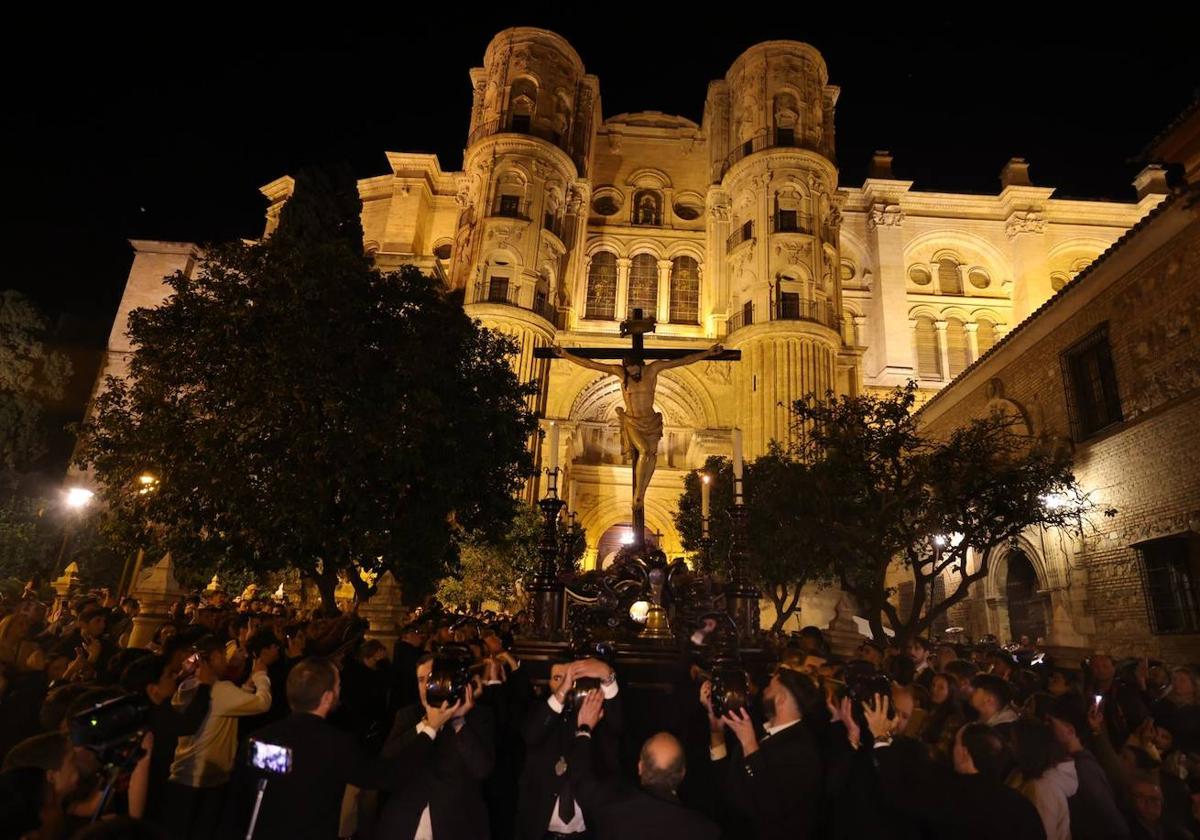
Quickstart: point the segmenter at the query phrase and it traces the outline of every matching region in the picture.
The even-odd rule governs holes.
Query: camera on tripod
[[[77,713],[69,720],[68,729],[71,742],[76,746],[85,748],[95,753],[102,765],[122,765],[135,763],[139,755],[141,742],[146,730],[150,709],[148,701],[141,695],[130,694],[103,701]]]

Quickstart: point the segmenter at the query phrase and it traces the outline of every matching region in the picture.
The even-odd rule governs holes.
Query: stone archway
[[[1015,641],[1026,635],[1031,641],[1046,637],[1047,627],[1045,604],[1046,598],[1038,593],[1037,575],[1031,562],[1021,549],[1017,548],[1009,552],[1007,559],[1007,570],[1005,585],[1009,622],[1009,637]]]
[[[1020,538],[993,550],[985,586],[985,600],[987,612],[987,632],[994,634],[1002,644],[1028,634],[1033,640],[1038,636],[1047,637],[1051,624],[1050,598],[1044,558],[1028,540]]]

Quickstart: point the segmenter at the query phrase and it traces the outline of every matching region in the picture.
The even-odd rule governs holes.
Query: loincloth
[[[663,432],[663,418],[661,413],[655,412],[645,417],[632,417],[622,408],[618,407],[616,410],[621,423],[621,443],[623,456],[631,459],[634,452],[656,454]]]

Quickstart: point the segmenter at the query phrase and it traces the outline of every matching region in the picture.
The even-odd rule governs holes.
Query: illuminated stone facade
[[[681,550],[672,517],[685,474],[713,454],[729,454],[732,428],[741,428],[750,459],[788,435],[788,404],[810,391],[848,393],[897,385],[915,376],[930,395],[971,363],[1153,208],[1163,196],[1161,173],[1145,172],[1134,203],[1057,199],[1052,188],[1032,186],[1023,160],[1006,165],[997,196],[924,192],[892,176],[890,155],[876,154],[868,179],[858,186],[839,183],[834,130],[838,93],[820,53],[803,42],[771,41],[747,49],[722,78],[708,83],[702,122],[656,112],[602,116],[600,83],[565,39],[545,30],[517,27],[495,35],[470,77],[473,95],[461,172],[445,172],[432,154],[387,153],[392,172],[360,180],[366,245],[383,267],[415,262],[463,292],[467,312],[521,341],[520,374],[543,384],[536,409],[562,426],[560,491],[588,533],[590,563],[605,559],[629,519],[630,469],[621,457],[615,412],[620,398],[617,383],[575,366],[534,360],[532,349],[548,345],[618,345],[618,323],[636,307],[659,319],[653,344],[696,349],[718,342],[743,351],[741,364],[707,363],[670,372],[660,379],[658,400],[666,424],[657,470],[646,502],[647,525],[670,554]],[[170,243],[135,243],[138,251],[125,297],[141,303],[160,286],[163,269],[191,259],[187,248]],[[266,234],[272,231],[293,184],[286,176],[262,188],[269,201]],[[113,336],[122,333],[124,306]]]

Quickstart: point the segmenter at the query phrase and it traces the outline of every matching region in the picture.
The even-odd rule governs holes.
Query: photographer
[[[476,707],[474,690],[468,678],[463,679],[462,697],[443,732],[435,739],[427,770],[389,800],[380,817],[379,835],[386,837],[450,840],[480,840],[489,837],[489,820],[479,783],[490,774],[495,763],[492,716],[489,708]],[[461,665],[429,655],[420,660],[416,672],[420,705],[409,706],[399,712],[381,755],[388,758],[400,755],[413,739],[426,736],[429,725],[424,719],[429,707],[428,688],[435,666],[456,669]],[[449,681],[456,682],[465,675],[455,673]],[[439,671],[437,680],[446,676]]]
[[[896,721],[889,716],[890,701],[886,695],[879,694],[861,705],[868,728],[861,735],[860,750],[871,750],[885,802],[920,821],[928,829],[922,836],[945,839],[968,837],[1002,840],[1044,840],[1045,834],[1040,817],[1032,804],[1019,793],[1005,785],[1006,745],[996,730],[983,724],[968,724],[957,732],[953,751],[954,771],[949,771],[932,762],[919,742],[901,736],[893,737]]]
[[[270,680],[266,672],[279,648],[265,648],[263,654],[255,661],[248,686],[241,687],[227,680],[218,680],[212,685],[210,713],[194,736],[180,737],[170,772],[168,791],[168,806],[174,836],[181,838],[208,838],[213,836],[221,814],[229,779],[237,752],[238,736],[237,730],[238,718],[262,713],[270,709],[272,697]],[[227,668],[224,646],[216,637],[206,636],[196,643],[198,674],[200,660],[216,675],[225,673]],[[200,685],[199,678],[192,678],[181,684],[172,703],[179,708],[189,705]]]
[[[570,763],[575,769],[575,791],[587,812],[593,836],[600,840],[661,840],[666,837],[694,838],[698,840],[717,840],[720,830],[710,819],[686,808],[679,802],[678,791],[686,773],[686,762],[682,746],[675,737],[665,732],[656,733],[643,744],[637,766],[639,786],[635,787],[615,778],[605,783],[598,781],[592,771],[596,729],[604,717],[604,695],[596,689],[588,693],[579,710]]]
[[[806,838],[811,836],[815,824],[821,785],[821,760],[806,726],[802,725],[803,709],[814,707],[819,697],[816,686],[808,676],[782,667],[773,676],[763,692],[764,736],[759,738],[755,722],[745,708],[728,711],[718,718],[713,711],[711,682],[701,685],[701,700],[708,713],[710,728],[710,757],[717,774],[717,790],[727,815],[745,836],[768,840],[772,838]]]
[[[179,737],[193,735],[203,722],[210,709],[211,689],[217,677],[204,663],[197,663],[193,673],[184,673],[185,677],[195,677],[198,685],[188,706],[177,708],[170,702],[178,687],[178,678],[169,667],[169,662],[162,656],[148,656],[125,667],[120,683],[127,691],[147,697],[151,707],[147,724],[152,738],[145,817],[158,824],[164,819],[167,782]]]
[[[526,752],[526,759],[519,786],[518,837],[537,840],[549,834],[556,836],[583,835],[587,830],[586,814],[579,805],[574,788],[576,766],[570,760],[576,729],[575,687],[580,680],[594,681],[603,701],[616,701],[619,690],[614,669],[598,659],[585,659],[552,664],[549,685],[551,693],[544,703],[534,703],[525,718],[522,731]],[[593,734],[597,740],[589,754],[590,772],[603,778],[616,773],[620,719],[619,704],[613,702],[605,706],[613,715]]]
[[[367,789],[398,790],[425,767],[442,726],[461,710],[461,705],[436,708],[426,707],[420,736],[410,739],[389,759],[373,759],[350,733],[341,731],[327,721],[329,713],[339,705],[341,690],[340,674],[329,658],[309,657],[293,667],[287,678],[286,697],[293,714],[252,734],[255,741],[292,750],[289,773],[269,774],[254,835],[264,838],[336,838],[344,792],[348,784]],[[239,771],[240,782],[263,777],[261,771]],[[244,836],[247,824],[244,820],[238,825],[238,836]],[[238,784],[243,794],[249,791],[249,785]]]

